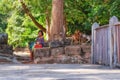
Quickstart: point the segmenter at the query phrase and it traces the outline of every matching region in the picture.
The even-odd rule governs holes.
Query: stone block
[[[80,55],[81,54],[81,50],[80,45],[73,45],[69,46],[66,46],[65,49],[65,54],[69,56],[74,55]]]
[[[91,51],[91,46],[89,45],[81,45],[80,47],[82,48],[83,52],[88,53],[92,52]]]
[[[63,47],[59,47],[57,48],[51,48],[51,56],[54,56],[64,54],[64,48]]]
[[[49,42],[44,42],[44,47],[49,47]]]
[[[54,48],[59,47],[63,47],[64,46],[64,42],[63,41],[59,41],[58,40],[50,42],[49,43],[49,47]]]
[[[70,63],[68,62],[70,58],[70,57],[65,55],[58,55],[54,57],[54,58],[55,63],[63,63],[61,64]]]
[[[55,63],[70,64],[75,64],[73,63],[78,64],[79,64],[83,62],[82,59],[82,57],[78,55],[69,56],[65,55],[59,55],[55,57],[54,58]]]
[[[38,48],[34,49],[33,55],[34,53],[34,59],[40,57],[40,58],[43,57],[49,57],[50,55],[50,48],[48,47],[42,47],[44,48],[40,48],[36,49]]]
[[[39,57],[35,59],[34,58],[34,63],[39,64],[37,63],[42,64],[48,63],[51,64],[55,62],[54,59],[55,58],[49,57],[45,57],[39,58]]]
[[[72,41],[71,37],[67,37],[64,41],[64,45],[71,45]]]

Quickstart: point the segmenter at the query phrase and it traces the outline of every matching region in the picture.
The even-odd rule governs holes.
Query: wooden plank
[[[104,33],[103,40],[103,51],[104,63],[106,66],[106,44],[107,46],[106,41],[106,29],[104,29],[103,35]]]
[[[119,51],[118,55],[119,63],[120,65],[120,33],[119,35],[120,31],[120,26],[119,28],[119,34],[118,32],[119,38]]]
[[[105,33],[104,43],[105,49],[104,53],[105,57],[105,63],[107,66],[107,51],[106,53],[107,47],[107,43],[106,38],[107,40],[107,29],[105,29],[104,35]]]
[[[103,40],[103,51],[104,63],[106,66],[106,55],[105,50],[106,52],[106,46],[104,45],[106,45],[105,41],[106,37],[106,32],[105,34],[106,29],[104,29],[103,35],[104,33]]]
[[[106,53],[107,57],[106,55],[107,62],[106,60],[108,66],[109,64],[109,60],[108,47],[109,46],[108,42],[109,38],[108,40],[108,28],[106,33],[107,35],[106,41],[107,45],[106,46],[106,51],[107,49]]]
[[[109,27],[109,25],[105,25],[101,26],[95,29],[98,30],[103,29]]]
[[[113,25],[116,26],[120,26],[120,22],[117,22]]]
[[[101,39],[102,37],[100,31],[99,32],[99,43],[98,47],[99,45],[98,51],[99,49],[98,54],[98,61],[101,65],[101,50],[102,52],[101,43]]]
[[[101,52],[101,42],[100,44],[101,40],[101,35],[100,37],[101,34],[99,29],[99,39],[96,41],[100,41],[98,43],[98,56],[97,54],[98,60],[99,65],[100,63],[100,58],[101,54],[100,56]]]
[[[96,36],[96,30],[95,29],[99,27],[99,24],[98,23],[94,23],[92,26],[92,40],[91,53],[91,63],[95,64],[95,59],[94,61],[95,55],[94,57],[95,52],[94,54],[95,48],[94,44],[95,46],[95,42],[96,38],[95,40]]]
[[[109,39],[108,35],[109,31],[108,32],[109,28],[107,31],[107,65],[111,65],[109,64],[110,62],[108,61],[110,61],[109,57],[110,57],[108,52],[109,44]]]
[[[98,32],[97,35],[97,52],[96,57],[97,55],[96,60],[97,58],[97,63],[99,63],[99,59],[100,55],[99,57],[100,51],[100,31],[96,31]]]
[[[108,45],[107,47],[108,44],[107,39],[108,34],[107,33],[107,28],[106,30],[106,40],[105,38],[106,46],[106,52],[105,50],[106,56],[106,65],[108,65],[108,60],[107,58],[108,54],[107,49]]]
[[[119,27],[117,25],[116,29],[116,33],[117,43],[117,56],[116,54],[117,58],[117,64],[119,61],[119,55],[118,57],[119,51],[119,34],[118,33]]]
[[[120,26],[119,29],[119,34],[118,32],[119,38],[117,39],[119,39],[118,43],[119,41],[119,50],[118,48],[119,52],[118,55],[119,63],[120,65],[120,33],[119,35],[120,31]]]
[[[99,45],[98,41],[99,43],[99,39],[98,35],[99,37],[98,33],[100,32],[96,31],[97,36],[96,34],[96,39],[95,46],[96,44],[95,48],[96,52],[95,53],[95,64],[97,62],[98,64],[98,55],[99,51],[97,50],[99,50],[99,46],[97,45]]]
[[[114,38],[113,42],[114,40],[114,54],[113,52],[114,56],[114,66],[116,66],[117,60],[117,39],[116,30],[117,32],[116,28],[118,27],[113,27],[113,32]]]
[[[95,49],[96,47],[96,51],[95,55],[96,53],[95,59],[96,57],[96,62],[98,62],[98,56],[99,50],[98,52],[99,48],[99,42],[98,44],[99,40],[99,35],[97,34],[99,34],[97,30],[96,40],[96,44]]]
[[[120,33],[119,35],[120,31],[120,26],[118,26],[117,33],[118,37],[117,35],[118,39],[118,44],[117,48],[118,52],[117,53],[118,58],[117,61],[118,59],[118,64],[120,64]]]
[[[102,34],[101,37],[101,54],[100,52],[101,56],[101,63],[104,64],[104,58],[103,54],[104,48],[103,43],[105,42],[103,40],[104,36],[102,36],[104,32],[104,29],[106,28],[102,29],[101,34]],[[104,35],[105,35],[105,34],[104,33]]]
[[[109,34],[109,40],[110,38],[109,42],[110,46],[109,44],[109,49],[110,61],[110,66],[112,69],[113,65],[112,60],[113,60],[112,58],[113,50],[112,38],[113,40],[112,35],[112,30],[111,32],[112,29],[110,27]]]
[[[109,66],[110,64],[110,51],[109,53],[110,49],[110,40],[109,35],[110,37],[109,31],[110,29],[108,27],[107,34],[107,61]]]
[[[112,62],[113,61],[113,52],[114,50],[113,50],[113,46],[115,46],[113,45],[114,42],[113,42],[113,33],[112,32],[113,30],[112,30],[113,28],[115,23],[118,22],[118,18],[115,16],[112,17],[112,18],[110,18],[110,20],[109,20],[109,39],[111,40],[109,41],[110,47],[109,47],[109,54],[110,54],[110,67],[113,68],[113,62]],[[112,43],[113,42],[113,43]]]

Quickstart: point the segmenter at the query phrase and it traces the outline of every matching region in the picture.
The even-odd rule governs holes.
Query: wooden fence
[[[99,24],[98,23],[94,23],[92,26],[92,47],[91,62],[94,64],[98,64],[107,65],[111,67],[112,68],[118,66],[120,67],[120,21],[119,23],[117,17],[113,16],[109,21],[109,25],[99,26]]]

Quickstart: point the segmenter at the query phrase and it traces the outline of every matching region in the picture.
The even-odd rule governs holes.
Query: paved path
[[[0,64],[0,80],[120,80],[120,69],[109,69],[109,67],[102,66],[98,65],[89,65],[73,64],[41,64],[43,65],[39,64]]]

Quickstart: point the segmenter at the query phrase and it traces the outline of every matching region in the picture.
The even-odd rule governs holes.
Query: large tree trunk
[[[65,0],[52,0],[52,16],[50,30],[50,40],[52,40],[52,41],[56,39],[57,38],[59,38],[64,39],[65,35],[64,29],[64,25],[63,22],[64,24],[63,19],[63,1]]]
[[[44,32],[46,33],[46,29],[39,23],[38,23],[30,12],[29,10],[23,1],[24,0],[18,0],[20,1],[25,12],[31,19],[35,25],[39,28]]]

